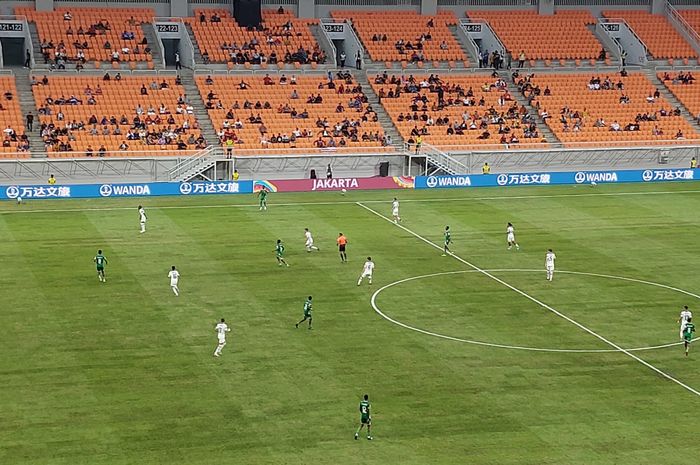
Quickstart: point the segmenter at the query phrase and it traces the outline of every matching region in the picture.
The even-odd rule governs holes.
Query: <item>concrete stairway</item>
[[[403,140],[393,122],[384,108],[379,102],[379,98],[370,84],[366,74],[361,71],[351,70],[352,73],[356,81],[361,84],[364,92],[367,97],[369,103],[375,111],[377,113],[378,119],[385,133],[391,137],[394,146],[400,149],[403,147]]]
[[[475,56],[471,52],[471,47],[467,43],[467,39],[463,37],[459,30],[460,26],[458,25],[451,25],[447,27],[460,45],[462,50],[468,58],[470,63],[474,66],[478,66],[479,61],[479,57]]]
[[[43,55],[41,49],[41,40],[39,36],[36,24],[32,22],[28,22],[30,35],[32,42],[32,53],[36,64],[35,69],[40,70],[44,69],[48,70],[50,65],[44,64],[44,60]]]
[[[545,137],[546,140],[551,147],[561,147],[561,142],[539,115],[535,108],[530,105],[524,95],[519,92],[517,88],[511,85],[513,92],[510,93],[519,105],[524,105],[528,112],[534,119],[537,125],[537,128],[540,134]],[[521,143],[531,142],[534,143],[538,141],[530,139],[531,140],[521,140]]]
[[[326,64],[334,65],[335,62],[334,57],[334,52],[332,48],[328,45],[328,41],[321,30],[320,31],[320,26],[316,24],[317,25],[308,25],[309,29],[319,45],[327,57]]]
[[[188,101],[194,107],[194,114],[199,124],[201,132],[206,140],[208,145],[213,146],[219,146],[219,141],[215,129],[206,109],[205,105],[195,81],[193,71],[184,67],[180,74],[183,86],[185,90],[185,95]]]
[[[695,120],[694,116],[681,102],[663,83],[656,74],[654,70],[646,69],[644,71],[646,75],[653,84],[660,92],[661,96],[665,98],[674,109],[678,106],[681,110],[681,116],[693,126],[698,131],[700,131],[700,124]]]
[[[199,64],[203,64],[203,59],[202,54],[194,33],[189,23],[185,23],[187,32],[189,35],[193,46],[195,63]]]
[[[151,53],[153,62],[156,69],[163,69],[163,58],[161,53],[161,49],[158,43],[159,40],[155,31],[152,23],[146,23],[141,26],[144,33],[148,41],[149,46],[151,47]],[[137,66],[141,66],[141,63],[138,63]]]
[[[21,112],[24,118],[30,112],[35,116],[34,121],[34,129],[31,133],[25,128],[30,144],[30,151],[35,157],[45,152],[45,147],[40,135],[40,124],[29,76],[31,70],[24,68],[12,68],[16,78],[16,85],[18,93],[18,100]]]

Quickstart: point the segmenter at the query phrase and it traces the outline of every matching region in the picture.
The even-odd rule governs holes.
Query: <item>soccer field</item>
[[[685,358],[676,321],[683,304],[700,313],[698,234],[700,183],[671,183],[662,185],[614,185],[429,191],[269,194],[269,210],[260,213],[254,196],[46,201],[0,204],[0,287],[2,294],[0,353],[0,465],[273,464],[684,465],[694,463],[700,381],[700,347]],[[373,441],[352,439],[359,422],[358,403],[365,392],[371,397]],[[212,356],[216,343],[215,323],[223,316],[232,329],[220,359]],[[296,328],[306,296],[314,296],[313,330]],[[376,263],[373,284],[355,285],[367,255]],[[557,272],[552,283],[545,280],[544,255],[549,247],[557,254]],[[106,284],[99,283],[92,260],[99,248],[107,256]],[[180,298],[172,295],[167,274],[173,264],[181,271]],[[341,263],[334,243],[340,231],[348,237],[348,264]],[[506,223],[513,222],[521,251],[506,250]],[[276,266],[275,240],[283,239],[290,268]],[[453,256],[441,257],[444,225],[451,226]],[[148,215],[148,232],[139,235],[137,206],[142,202]],[[320,252],[304,251],[304,227],[311,229]],[[394,195],[401,201],[401,225],[389,220]]]

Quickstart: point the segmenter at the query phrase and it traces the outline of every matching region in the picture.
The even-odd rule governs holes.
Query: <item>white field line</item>
[[[620,352],[616,349],[580,349],[542,348],[493,343],[456,337],[433,332],[404,323],[389,316],[380,309],[376,301],[379,295],[387,289],[404,283],[426,278],[439,276],[480,272],[474,269],[440,272],[405,278],[385,285],[374,292],[371,298],[371,304],[376,313],[388,321],[403,328],[434,337],[453,341],[488,347],[505,349],[538,352],[569,353],[611,353]],[[637,279],[611,275],[606,275],[593,273],[557,270],[558,274],[567,274],[600,277],[647,284],[675,291],[700,299],[699,295],[684,290],[661,284]],[[650,346],[627,348],[628,351],[633,352],[656,350],[682,345],[683,341]],[[527,269],[490,269],[485,271],[492,273],[512,272],[541,273],[543,270]],[[692,341],[700,339],[699,336]]]
[[[597,333],[545,303],[530,295],[488,272],[452,253],[449,254],[458,261],[495,281],[565,320],[617,350],[640,363],[664,378],[677,384],[688,391],[700,397],[700,392],[649,363],[627,350],[621,347],[612,341]],[[443,250],[443,247],[429,240],[400,224],[395,224],[399,228],[427,244],[439,250]],[[392,219],[385,216],[360,202],[356,204],[361,207],[387,222],[394,224]]]
[[[573,197],[605,197],[628,196],[659,195],[690,194],[700,194],[700,190],[680,190],[678,191],[615,192],[607,193],[591,193],[536,195],[504,196],[462,197],[415,199],[404,199],[401,203],[457,202],[466,201],[516,200],[564,198]],[[29,210],[26,204],[33,200],[29,199],[14,210],[0,210],[0,214],[49,213],[92,212],[134,210],[136,206],[124,207],[100,207],[80,208],[46,209]],[[228,208],[259,208],[257,201],[249,204],[220,204],[198,205],[170,205],[160,206],[156,204],[146,205],[149,209],[160,209],[164,210],[177,209],[205,209]],[[337,201],[299,202],[274,203],[268,204],[272,207],[330,206],[348,204],[354,205],[358,203],[353,200],[341,200]],[[384,200],[363,200],[362,203],[368,204],[383,203],[391,203]],[[134,197],[134,206],[139,202],[143,203],[143,197]],[[89,200],[76,198],[71,200]],[[15,202],[10,199],[5,202]],[[124,197],[112,197],[117,198],[124,199]]]

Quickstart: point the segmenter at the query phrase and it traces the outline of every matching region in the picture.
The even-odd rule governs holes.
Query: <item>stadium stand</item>
[[[674,27],[670,24],[667,18],[663,15],[652,14],[645,11],[626,11],[612,10],[603,12],[604,17],[612,19],[619,18],[623,19],[634,31],[647,48],[652,57],[658,59],[675,59],[694,58],[698,55]]]
[[[31,8],[15,8],[16,14],[26,16],[28,20],[35,23],[38,31],[45,63],[54,63],[58,69],[68,63],[80,64],[108,62],[115,63],[144,61],[152,64],[150,49],[140,24],[152,21],[155,12],[149,9],[90,8],[58,9],[52,12],[35,11]]]
[[[120,77],[118,73],[106,80],[108,73],[103,76],[56,76],[44,77],[34,85],[34,95],[41,124],[41,133],[49,156],[60,157],[91,156],[134,156],[134,151],[148,151],[149,156],[165,155],[165,150],[176,150],[204,148],[205,144],[200,136],[198,125],[183,89],[176,79],[150,76],[136,77]]]
[[[371,59],[380,62],[397,62],[454,61],[468,62],[466,56],[448,26],[457,24],[457,19],[451,11],[443,11],[435,16],[426,16],[410,11],[399,12],[385,11],[368,12],[348,11],[334,11],[330,13],[334,19],[350,19]]]
[[[416,143],[419,134],[424,142],[440,147],[471,149],[486,145],[515,148],[534,143],[542,145],[545,141],[525,108],[516,102],[506,82],[499,78],[492,78],[487,75],[471,76],[450,74],[445,76],[389,76],[385,73],[374,77],[372,85],[402,136],[409,144]]]
[[[324,63],[326,58],[309,29],[309,25],[318,23],[318,19],[296,19],[291,12],[274,10],[263,10],[263,30],[252,30],[239,26],[226,10],[204,10],[194,10],[195,16],[185,19],[191,27],[205,63],[232,63],[245,66],[256,64],[268,65],[275,64],[317,64]]]
[[[672,93],[689,111],[693,116],[696,122],[700,123],[700,89],[697,85],[693,85],[696,80],[692,72],[688,71],[672,72],[661,72],[657,74],[659,78]]]
[[[627,77],[574,74],[541,74],[531,78],[517,77],[517,85],[536,107],[551,129],[564,144],[569,147],[583,144],[591,146],[663,145],[677,143],[684,140],[697,140],[700,136],[682,116],[679,109],[675,109],[660,95],[652,82],[642,73],[630,73]]]
[[[678,10],[678,11],[686,22],[693,28],[696,33],[700,34],[700,10]]]
[[[468,11],[468,16],[473,19],[479,19],[487,21],[513,57],[513,61],[517,61],[521,53],[525,54],[526,60],[585,60],[596,59],[600,54],[602,46],[588,28],[590,24],[595,24],[596,20],[589,11],[559,11],[550,16],[542,16],[534,11],[518,11],[516,15],[510,11]]]
[[[370,146],[376,150],[384,144],[383,131],[375,113],[367,103],[361,86],[355,83],[348,72],[342,77],[337,73],[331,83],[326,75],[307,75],[299,77],[277,74],[261,76],[197,76],[197,83],[212,120],[224,147],[235,147],[237,155],[246,154],[245,149],[251,149],[250,154],[256,154],[265,149],[314,148],[336,151],[346,149],[359,150]]]
[[[2,127],[2,143],[0,146],[0,158],[25,158],[29,156],[29,143],[24,135],[24,120],[18,103],[19,99],[15,83],[15,78],[2,76],[0,79],[0,109],[0,124]]]

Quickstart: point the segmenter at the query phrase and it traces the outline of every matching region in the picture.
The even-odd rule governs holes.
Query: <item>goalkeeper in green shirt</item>
[[[353,439],[357,440],[362,429],[366,425],[367,427],[367,439],[372,441],[371,430],[371,422],[370,403],[368,399],[368,395],[365,394],[359,405],[360,417],[360,425],[355,434]]]

